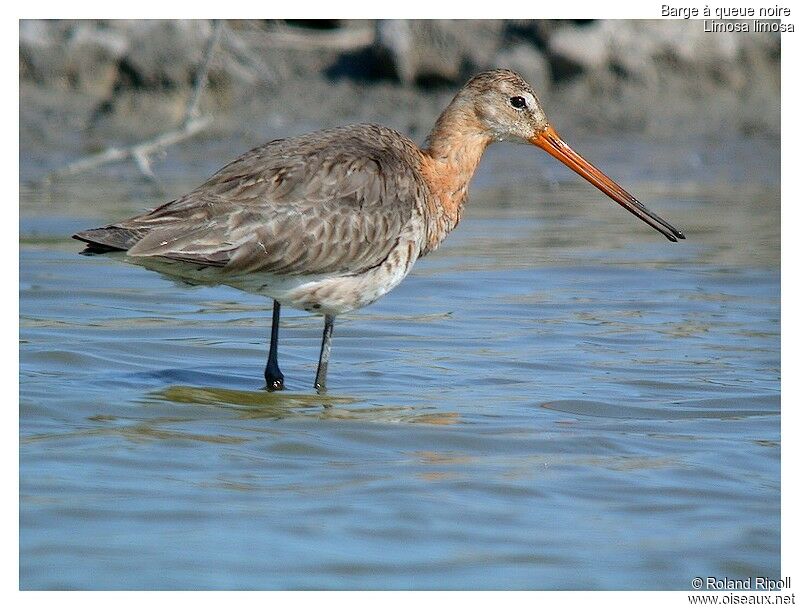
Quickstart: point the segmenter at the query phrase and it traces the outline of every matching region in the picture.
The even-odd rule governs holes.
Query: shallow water
[[[311,392],[322,320],[285,309],[280,356],[289,391],[270,395],[260,390],[269,328],[269,303],[226,287],[187,287],[139,267],[104,257],[81,257],[69,233],[136,212],[162,200],[124,166],[45,190],[22,189],[20,235],[20,585],[22,589],[322,588],[461,589],[688,589],[693,576],[780,576],[779,194],[776,156],[765,142],[681,143],[667,148],[633,140],[618,149],[598,143],[576,147],[688,234],[686,243],[672,244],[538,154],[506,146],[490,152],[475,181],[466,218],[438,252],[422,260],[399,288],[371,307],[338,320],[326,399]],[[227,159],[208,144],[203,155],[188,160],[175,153],[159,170],[168,193],[177,195]]]

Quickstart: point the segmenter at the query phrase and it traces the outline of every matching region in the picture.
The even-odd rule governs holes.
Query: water
[[[322,320],[286,309],[282,318],[281,363],[289,391],[273,395],[261,391],[270,308],[262,299],[224,287],[187,287],[136,266],[103,257],[80,257],[69,233],[136,212],[160,200],[125,167],[94,175],[46,190],[23,189],[20,234],[20,586],[24,589],[276,588],[325,589],[688,589],[692,576],[780,576],[779,195],[776,154],[760,142],[678,143],[666,148],[634,140],[619,148],[595,143],[577,147],[689,236],[685,243],[671,244],[588,186],[583,186],[536,152],[506,146],[490,152],[474,184],[466,219],[439,251],[422,260],[399,288],[370,308],[340,318],[334,338],[327,399],[311,393]],[[173,153],[159,169],[171,194],[182,192],[226,159],[209,146],[194,160]]]

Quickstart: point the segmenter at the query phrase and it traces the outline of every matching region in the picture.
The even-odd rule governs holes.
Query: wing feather
[[[111,226],[144,236],[128,250],[131,256],[154,256],[225,268],[233,272],[264,271],[279,274],[353,273],[379,264],[387,255],[417,210],[424,212],[425,206],[418,203],[428,194],[420,175],[414,143],[398,133],[380,126],[362,125],[322,132],[288,140],[277,140],[250,151],[225,167],[197,189],[150,212]]]

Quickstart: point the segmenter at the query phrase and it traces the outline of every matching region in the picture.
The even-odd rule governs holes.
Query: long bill
[[[679,230],[653,212],[649,211],[644,205],[610,178],[569,147],[550,125],[528,141],[541,148],[567,166],[618,203],[624,208],[664,235],[669,240],[675,242],[679,239],[685,239],[685,235]]]

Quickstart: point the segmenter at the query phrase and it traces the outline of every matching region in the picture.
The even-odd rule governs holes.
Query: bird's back
[[[431,196],[420,173],[420,151],[412,141],[395,131],[378,125],[354,125],[271,142],[251,150],[224,167],[200,187],[175,200],[140,216],[74,235],[95,250],[121,249],[136,257],[155,257],[223,268],[232,273],[264,272],[281,275],[338,274],[358,273],[382,263],[414,218],[427,214],[425,202]]]

